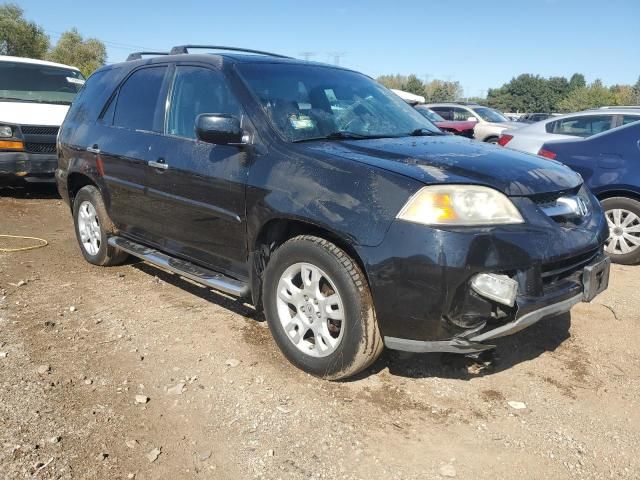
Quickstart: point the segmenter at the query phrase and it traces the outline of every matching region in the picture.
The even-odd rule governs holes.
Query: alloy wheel
[[[82,246],[89,255],[93,256],[97,255],[101,245],[102,239],[98,217],[94,205],[88,201],[83,201],[78,210],[78,229],[80,236]]]
[[[624,209],[612,209],[606,211],[606,216],[610,231],[610,235],[605,246],[605,251],[610,254],[621,255],[631,253],[640,247],[640,217],[631,211]]]
[[[280,277],[277,288],[277,309],[279,319],[288,339],[302,352],[313,357],[324,357],[333,353],[341,343],[344,332],[344,306],[340,295],[332,279],[323,271],[315,265],[308,263],[295,263],[287,268]]]

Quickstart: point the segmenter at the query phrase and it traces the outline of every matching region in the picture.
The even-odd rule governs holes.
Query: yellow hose
[[[25,251],[44,247],[48,245],[48,241],[40,238],[34,237],[24,236],[4,235],[0,234],[0,237],[6,238],[23,239],[35,240],[36,241],[41,242],[41,244],[26,247],[14,248],[0,248],[0,252],[5,252],[9,253],[14,252]]]

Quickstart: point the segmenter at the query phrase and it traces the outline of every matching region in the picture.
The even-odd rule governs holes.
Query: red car
[[[416,105],[415,109],[439,128],[444,131],[452,133],[452,134],[464,136],[469,138],[473,138],[474,130],[476,123],[475,121],[448,121],[432,110],[425,106],[421,105]]]

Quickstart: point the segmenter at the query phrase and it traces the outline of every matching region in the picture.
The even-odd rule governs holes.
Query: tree
[[[603,106],[615,104],[615,97],[611,90],[604,86],[600,80],[596,80],[591,84],[585,87],[575,89],[563,100],[559,104],[559,110],[565,112],[574,112],[584,110],[591,108],[597,108]]]
[[[581,88],[585,88],[586,86],[586,81],[584,75],[579,73],[574,73],[571,77],[569,81],[569,91],[572,91]]]
[[[424,95],[428,103],[429,102],[447,102],[454,101],[460,98],[463,92],[460,84],[456,80],[455,82],[439,80],[436,79],[425,85],[424,91]]]
[[[402,89],[403,85],[407,82],[407,77],[402,75],[397,74],[395,75],[383,75],[378,77],[377,81],[383,85],[388,88],[398,89]]]
[[[633,87],[630,85],[614,85],[610,87],[611,94],[612,92],[614,99],[614,105],[634,105],[633,92]]]
[[[634,85],[631,90],[631,95],[629,101],[630,101],[629,105],[640,105],[640,76],[637,81]]]
[[[402,85],[401,89],[408,92],[418,95],[423,96],[424,94],[424,84],[415,74],[410,74],[405,83]]]
[[[106,49],[104,44],[99,40],[91,38],[85,40],[75,28],[71,30],[63,33],[56,45],[47,56],[49,60],[77,67],[86,76],[90,75],[93,71],[102,66],[106,60]]]
[[[24,18],[22,9],[14,3],[0,5],[0,55],[7,55],[40,59],[44,58],[49,47],[49,39],[42,28],[33,22],[28,21]]]

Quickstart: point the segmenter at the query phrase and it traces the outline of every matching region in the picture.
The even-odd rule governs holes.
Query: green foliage
[[[586,81],[584,75],[579,73],[574,73],[570,79],[569,82],[569,90],[572,91],[577,89],[586,87]]]
[[[555,77],[546,79],[538,75],[522,74],[512,80],[498,89],[490,89],[486,100],[491,107],[506,111],[531,112],[550,112],[555,111],[557,104],[567,93],[570,83],[563,77]]]
[[[395,75],[384,75],[377,78],[377,81],[388,88],[398,89],[418,95],[423,96],[428,103],[433,102],[439,102],[454,101],[462,97],[462,88],[458,82],[445,81],[441,80],[433,80],[425,84],[414,74],[407,76],[397,74]]]
[[[49,47],[49,39],[42,28],[33,22],[28,21],[24,18],[22,9],[18,5],[11,3],[0,5],[0,55],[7,55],[40,59],[44,58]]]
[[[640,78],[639,76],[638,80],[631,89],[631,93],[629,101],[629,105],[640,105]]]
[[[56,45],[47,55],[47,59],[52,61],[77,67],[86,76],[90,75],[93,71],[102,66],[106,60],[106,48],[102,42],[94,38],[84,39],[75,28],[71,30],[63,33]]]
[[[614,104],[616,100],[615,96],[610,89],[604,86],[600,80],[596,80],[588,86],[575,89],[569,93],[569,95],[558,104],[558,110],[562,112],[574,112]]]

